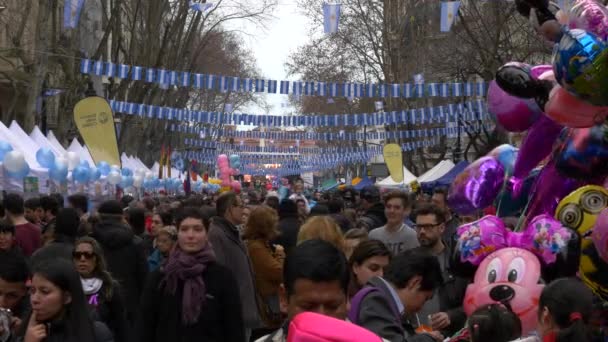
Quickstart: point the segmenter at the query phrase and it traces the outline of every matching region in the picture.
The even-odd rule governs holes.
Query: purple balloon
[[[486,156],[479,159],[470,165],[461,173],[456,177],[449,190],[448,197],[448,204],[451,209],[460,214],[466,215],[471,214],[492,204],[494,200],[500,191],[504,180],[505,172],[503,165],[495,158],[490,156]]]
[[[523,132],[530,128],[534,122],[538,120],[542,112],[533,99],[526,99],[513,96],[501,89],[495,81],[491,81],[487,95],[488,101],[488,111],[495,116],[499,125],[509,132]]]
[[[554,70],[552,65],[540,65],[532,67],[532,68],[530,73],[533,78],[537,79],[543,74],[546,72]]]
[[[517,197],[520,195],[521,185],[526,176],[543,160],[552,152],[554,141],[558,138],[563,127],[543,114],[532,126],[528,131],[526,136],[522,143],[518,153],[513,172],[513,177],[510,182],[513,186],[513,194]]]

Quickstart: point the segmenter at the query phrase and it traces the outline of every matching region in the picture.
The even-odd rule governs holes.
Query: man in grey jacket
[[[252,330],[261,326],[261,319],[259,315],[256,300],[256,294],[254,282],[254,277],[248,253],[246,248],[239,234],[237,226],[242,224],[244,204],[241,199],[233,192],[225,192],[216,201],[217,216],[212,219],[209,231],[209,240],[212,246],[216,256],[217,262],[231,269],[239,285],[246,336],[246,342],[248,342],[251,335]]]
[[[404,317],[413,316],[423,307],[424,303],[432,297],[434,292],[442,282],[442,276],[440,266],[435,257],[418,249],[412,249],[394,257],[384,273],[384,277],[374,277],[369,281],[368,286],[373,286],[375,290],[370,292],[360,301],[357,324],[392,342],[443,342],[443,337],[438,331],[433,331],[417,334],[412,325]]]

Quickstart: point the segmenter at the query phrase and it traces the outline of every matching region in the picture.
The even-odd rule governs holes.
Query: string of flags
[[[80,16],[84,6],[85,0],[64,0],[64,14],[63,25],[65,29],[73,29],[77,27],[79,22]]]
[[[427,124],[461,120],[463,116],[471,120],[481,120],[487,117],[487,107],[485,101],[481,99],[453,104],[407,110],[354,114],[337,114],[305,116],[284,115],[286,116],[252,114],[197,111],[185,109],[134,103],[122,101],[110,100],[110,106],[115,113],[120,113],[153,119],[182,121],[216,125],[224,124],[231,125],[243,125],[273,127],[295,127],[299,126],[314,127],[332,127],[368,125],[373,126],[409,123],[410,124]],[[192,127],[192,133],[200,133]]]
[[[90,75],[112,77],[157,84],[162,88],[166,89],[170,86],[184,87],[196,90],[210,90],[224,93],[233,92],[252,92],[274,94],[292,95],[297,97],[308,96],[359,98],[403,98],[444,97],[482,97],[487,94],[488,82],[453,82],[424,84],[424,79],[421,74],[415,75],[423,79],[418,79],[413,83],[402,83],[397,84],[373,83],[367,84],[351,82],[339,83],[332,83],[317,81],[295,81],[243,78],[232,76],[217,75],[187,72],[127,65],[88,59],[82,59],[80,66],[80,73]]]
[[[455,20],[458,15],[458,12],[460,7],[461,1],[443,1],[441,4],[440,32],[449,32]]]
[[[205,12],[213,7],[214,5],[213,3],[199,2],[190,1],[189,5],[190,9],[196,11],[205,13],[203,12]]]

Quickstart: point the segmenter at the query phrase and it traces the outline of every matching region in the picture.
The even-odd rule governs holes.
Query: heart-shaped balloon
[[[456,178],[449,189],[448,198],[448,203],[451,209],[460,214],[466,215],[471,214],[492,204],[494,200],[500,191],[505,177],[505,170],[502,164],[495,158],[490,156],[486,156],[479,159],[470,165],[461,173]]]

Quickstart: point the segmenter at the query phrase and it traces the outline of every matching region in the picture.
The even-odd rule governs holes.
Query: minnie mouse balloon
[[[479,159],[469,166],[461,173],[457,176],[449,190],[447,200],[451,209],[460,214],[471,214],[492,204],[494,200],[500,191],[504,180],[505,172],[504,167],[496,158],[487,156]]]
[[[498,124],[506,130],[510,132],[522,132],[528,129],[538,118],[541,113],[541,111],[533,100],[520,98],[511,95],[499,87],[496,81],[492,81],[489,86],[487,97],[488,101],[488,111],[495,116]]]
[[[593,34],[579,29],[565,31],[560,42],[556,47],[553,54],[553,59],[554,73],[557,81],[569,92],[575,95],[581,99],[597,106],[608,106],[608,100],[608,68],[605,67],[608,62],[608,46]]]
[[[519,248],[505,248],[497,251],[486,257],[481,264],[475,274],[474,282],[467,287],[463,304],[464,311],[470,316],[478,307],[490,304],[507,304],[520,319],[522,324],[522,335],[526,335],[535,330],[537,323],[538,304],[543,287],[541,283],[541,266],[537,257],[529,251]]]

